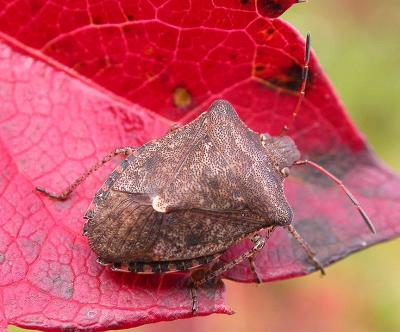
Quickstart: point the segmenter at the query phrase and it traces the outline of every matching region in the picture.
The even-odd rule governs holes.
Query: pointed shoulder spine
[[[233,106],[227,101],[223,99],[218,99],[213,102],[209,108],[208,113],[210,115],[223,115],[232,116],[238,117],[238,116]]]

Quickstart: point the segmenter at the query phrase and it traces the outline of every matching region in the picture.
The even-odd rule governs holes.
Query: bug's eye
[[[280,170],[280,171],[284,177],[288,177],[290,173],[290,171],[288,167],[285,167]]]

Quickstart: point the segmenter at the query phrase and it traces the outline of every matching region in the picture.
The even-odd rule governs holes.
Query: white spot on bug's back
[[[154,210],[161,213],[165,213],[166,211],[166,206],[165,204],[159,196],[158,195],[154,197],[152,201],[152,206]]]

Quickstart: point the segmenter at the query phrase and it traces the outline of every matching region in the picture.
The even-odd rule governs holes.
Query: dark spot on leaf
[[[162,55],[158,54],[155,56],[155,60],[159,62],[163,62],[167,59]]]
[[[283,69],[282,74],[279,74],[269,80],[271,84],[277,87],[297,92],[301,89],[302,75],[303,70],[301,66],[297,64],[293,64],[293,65],[285,69]],[[307,81],[307,86],[310,86],[312,79],[310,71]]]
[[[43,3],[40,1],[31,1],[30,4],[31,9],[31,13],[34,15],[38,13],[42,8],[43,7]]]
[[[131,25],[125,25],[124,27],[123,25],[123,30],[124,34],[129,36],[130,35],[134,35],[134,36],[138,34],[138,31],[135,31],[134,27]]]
[[[126,16],[128,20],[129,21],[133,21],[134,20],[134,16],[131,14],[127,14]]]
[[[110,58],[107,56],[99,58],[95,61],[97,67],[104,68],[110,66],[111,62],[110,64]]]
[[[188,108],[192,103],[192,96],[188,90],[185,87],[179,86],[177,87],[176,87],[173,93],[173,102],[176,108]]]
[[[258,66],[257,64],[254,68],[256,72],[263,72],[265,70],[265,66],[260,64]]]
[[[240,3],[243,5],[248,5],[250,2],[250,0],[240,0]]]
[[[93,24],[98,25],[102,24],[103,23],[100,17],[93,17],[92,22]]]
[[[260,0],[256,2],[257,4],[257,8],[260,14],[267,17],[276,17],[280,16],[283,12],[295,2],[294,0],[290,1],[290,0],[283,1],[285,0]]]
[[[232,60],[233,61],[237,59],[237,54],[233,52],[232,53],[231,52],[229,56],[230,60]]]
[[[159,78],[160,80],[160,82],[165,83],[169,82],[170,80],[170,78],[168,74],[164,73],[162,73]]]
[[[280,3],[274,0],[259,0],[258,3],[259,7],[266,11],[280,12],[282,9],[282,7]]]

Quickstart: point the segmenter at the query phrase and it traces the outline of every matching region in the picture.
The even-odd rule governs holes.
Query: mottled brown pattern
[[[122,164],[118,172],[114,172],[106,182],[105,190],[99,190],[94,199],[94,209],[90,209],[86,215],[88,222],[85,229],[91,247],[103,261],[120,263],[145,262],[163,262],[192,259],[221,253],[246,236],[271,225],[288,225],[292,219],[292,212],[284,196],[282,168],[291,166],[300,155],[290,137],[265,137],[261,143],[260,136],[246,127],[228,102],[219,99],[208,110],[191,123],[170,132],[162,138],[148,143],[140,148],[137,155],[128,157]]]

